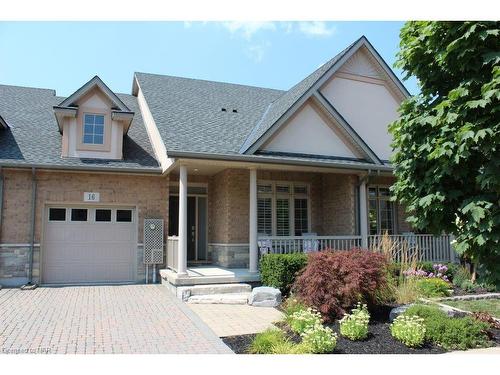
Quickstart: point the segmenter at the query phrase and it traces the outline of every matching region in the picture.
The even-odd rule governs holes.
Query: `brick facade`
[[[42,171],[36,171],[37,185],[35,227],[35,243],[40,245],[42,229],[42,219],[45,214],[45,205],[50,202],[68,205],[73,204],[83,204],[83,192],[88,191],[95,191],[100,193],[100,204],[114,204],[136,206],[139,220],[138,225],[138,242],[142,244],[143,232],[143,218],[148,217],[158,217],[164,219],[166,229],[168,222],[168,177],[154,176],[143,176],[115,174],[81,173]],[[31,206],[32,183],[30,170],[22,170],[4,169],[4,205],[0,238],[0,279],[12,277],[22,278],[27,276],[27,262],[28,244],[30,240]],[[138,256],[141,260],[138,264],[137,281],[144,280],[144,266],[142,262],[142,249],[138,248]],[[33,273],[35,280],[39,277],[40,257],[35,250]]]
[[[100,203],[137,206],[138,214],[138,243],[142,243],[142,225],[144,217],[159,217],[165,219],[165,236],[168,228],[168,209],[169,181],[178,181],[178,176],[142,176],[136,175],[37,171],[37,196],[35,230],[35,246],[33,276],[37,279],[39,275],[42,220],[46,203],[83,204],[83,192],[88,191],[100,191]],[[190,183],[198,182],[208,183],[208,256],[214,263],[224,266],[246,267],[248,263],[249,169],[226,169],[212,176],[187,176]],[[320,235],[356,235],[357,220],[356,205],[357,176],[348,174],[287,172],[280,171],[258,170],[257,180],[304,182],[310,185],[310,205],[311,231]],[[27,276],[30,232],[31,188],[31,170],[4,169],[4,208],[0,238],[0,278],[22,278]],[[398,205],[397,210],[398,232],[410,231],[403,208]],[[138,246],[138,258],[137,281],[143,281],[145,269],[142,260],[142,247]],[[383,177],[372,177],[369,184],[390,185],[395,179]]]

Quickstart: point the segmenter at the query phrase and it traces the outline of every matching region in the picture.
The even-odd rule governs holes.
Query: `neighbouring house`
[[[197,282],[258,281],[258,259],[261,252],[307,251],[327,247],[337,248],[368,247],[381,232],[396,236],[412,231],[405,220],[404,209],[390,200],[389,186],[394,181],[388,124],[397,118],[399,105],[410,94],[365,37],[361,38],[287,91],[144,73],[134,74],[131,94],[116,94],[97,75],[67,98],[57,96],[54,90],[0,85],[0,284],[18,285],[28,282],[47,284],[72,283],[146,282],[159,273],[164,280],[174,285],[184,285]],[[164,249],[154,267],[145,264],[145,250],[151,250],[146,234],[157,230],[161,237],[161,222],[145,219],[162,219]],[[437,260],[450,256],[449,241],[424,236]]]

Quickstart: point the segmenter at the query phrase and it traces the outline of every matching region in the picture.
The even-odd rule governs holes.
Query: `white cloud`
[[[240,34],[248,40],[250,40],[254,34],[260,31],[264,30],[268,30],[273,31],[276,29],[276,25],[272,22],[246,22],[233,21],[229,22],[223,22],[222,25],[232,34]]]
[[[299,22],[298,28],[300,32],[309,36],[317,36],[324,37],[332,35],[336,30],[334,26],[328,27],[326,23],[321,21],[312,21],[310,22]]]
[[[247,56],[255,62],[260,63],[263,59],[266,51],[271,45],[270,41],[266,41],[266,42],[259,44],[250,45],[250,46],[246,48],[245,52]]]

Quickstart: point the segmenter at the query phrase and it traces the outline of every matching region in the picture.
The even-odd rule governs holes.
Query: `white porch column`
[[[179,237],[178,248],[178,256],[177,275],[187,275],[187,169],[185,165],[181,165],[179,175],[179,218],[178,222],[179,224],[178,233]]]
[[[366,196],[367,191],[366,180],[363,179],[359,186],[359,195],[360,229],[360,233],[362,240],[362,248],[368,248],[368,223],[367,200],[367,194]]]
[[[250,195],[249,208],[249,272],[258,272],[258,263],[257,222],[257,172],[255,168],[250,169],[250,174],[249,197]]]

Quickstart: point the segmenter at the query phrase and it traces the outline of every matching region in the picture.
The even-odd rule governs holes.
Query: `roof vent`
[[[226,112],[227,111],[226,108],[221,108],[221,109],[222,112]]]
[[[237,113],[238,112],[237,109],[233,109],[232,111],[233,113]]]

